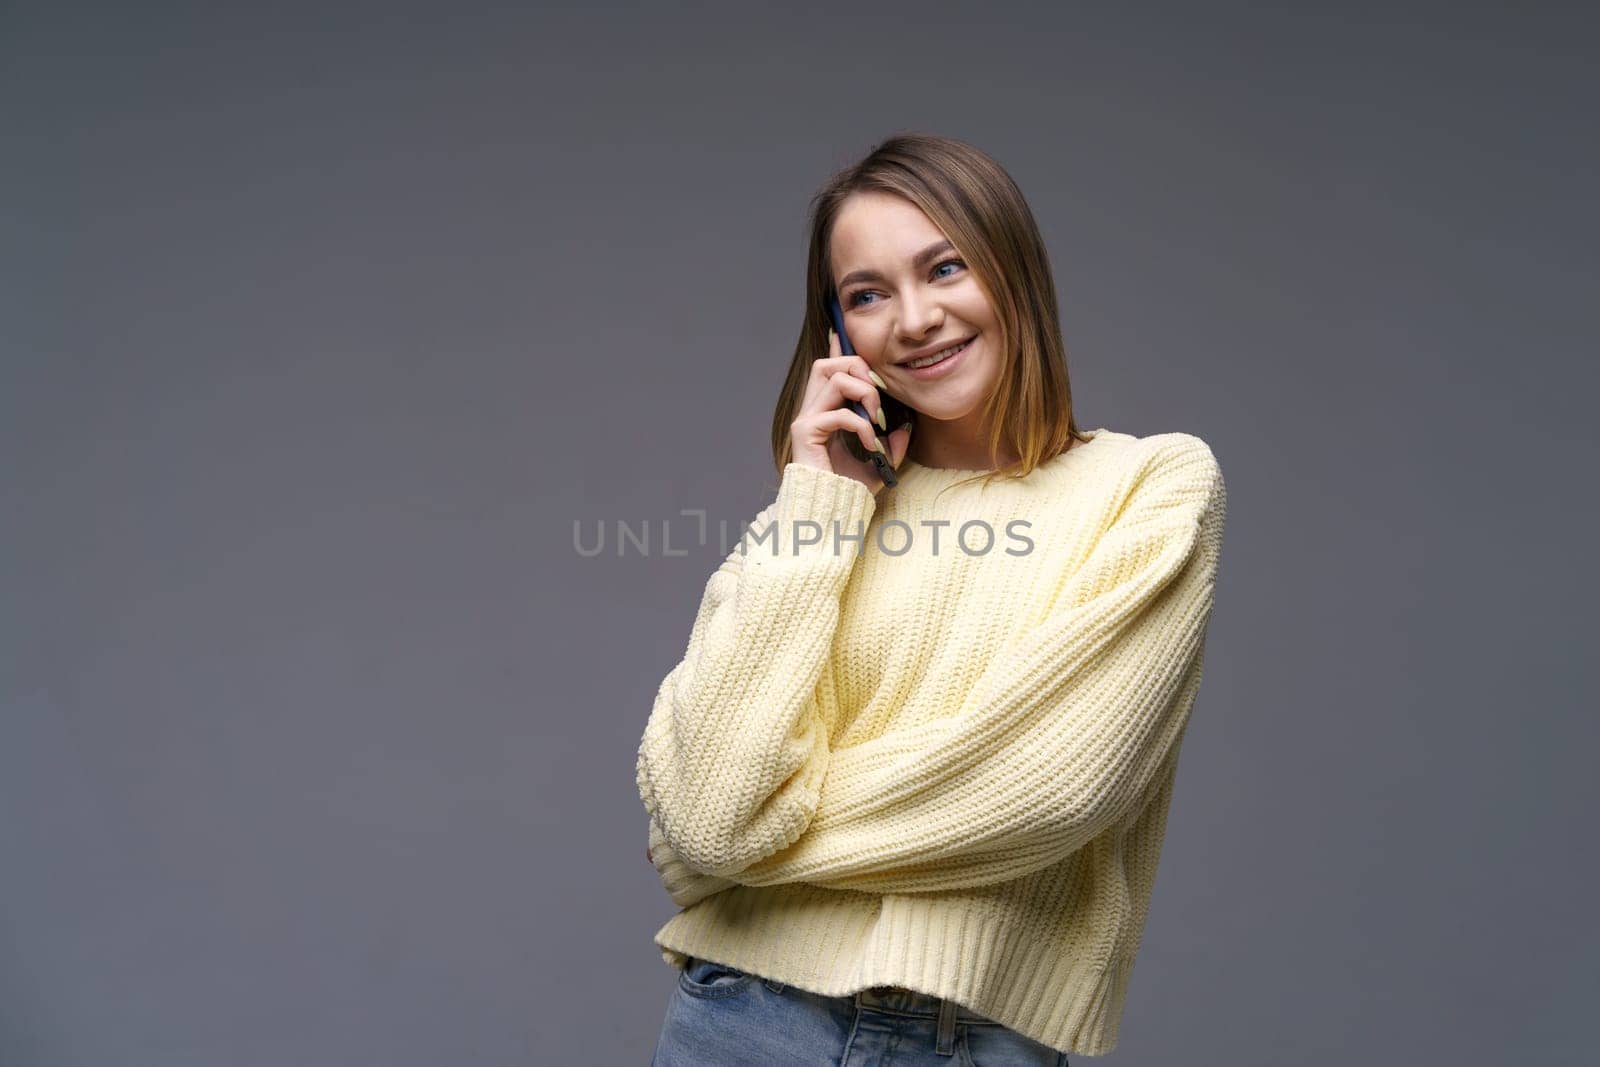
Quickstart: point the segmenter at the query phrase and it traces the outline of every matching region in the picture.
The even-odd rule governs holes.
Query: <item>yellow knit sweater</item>
[[[899,485],[874,495],[859,481],[792,462],[741,543],[708,579],[684,657],[661,682],[637,753],[637,786],[648,814],[651,856],[678,911],[654,937],[667,963],[701,956],[831,997],[886,984],[952,999],[1063,1052],[1091,1055],[1112,1051],[1152,892],[1184,729],[1199,686],[1226,509],[1223,475],[1208,445],[1193,434],[1165,433],[1142,438],[1101,429],[1016,482],[951,487],[970,472],[902,464]]]

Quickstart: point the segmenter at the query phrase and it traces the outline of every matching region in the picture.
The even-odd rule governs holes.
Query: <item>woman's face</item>
[[[852,193],[836,218],[831,236],[829,265],[843,311],[846,331],[856,351],[884,381],[890,393],[934,419],[955,422],[975,412],[994,386],[1000,371],[999,328],[994,310],[976,277],[939,228],[917,206],[896,195],[875,191]],[[907,364],[913,354],[970,340],[967,347],[941,364],[919,371]]]

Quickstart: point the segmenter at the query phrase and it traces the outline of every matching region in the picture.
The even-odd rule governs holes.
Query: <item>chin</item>
[[[957,422],[979,411],[979,405],[975,402],[970,404],[953,404],[924,406],[915,403],[911,404],[921,415],[938,422]]]
[[[912,402],[913,407],[940,420],[952,421],[976,412],[984,400],[984,390],[969,387],[966,383],[951,383],[956,389],[953,393],[942,390],[930,391],[936,395],[926,396],[926,404]]]

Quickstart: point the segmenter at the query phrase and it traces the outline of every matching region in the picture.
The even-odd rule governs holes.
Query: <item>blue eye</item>
[[[939,262],[934,269],[934,278],[946,278],[952,276],[948,274],[941,275],[937,273],[940,268],[951,264],[965,268],[965,263],[956,257]],[[853,307],[859,306],[861,298],[871,294],[873,290],[858,290],[850,295],[845,302],[846,306]]]

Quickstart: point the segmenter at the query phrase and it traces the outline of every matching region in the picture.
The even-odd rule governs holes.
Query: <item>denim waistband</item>
[[[854,994],[856,1006],[911,1016],[938,1018],[946,999],[897,986],[878,986],[861,990]],[[994,1024],[993,1020],[956,1002],[955,1019],[961,1022]]]

